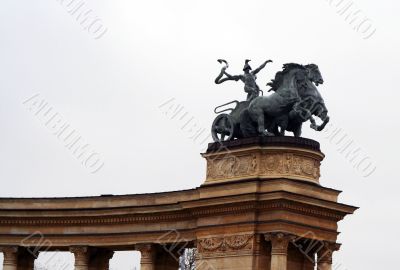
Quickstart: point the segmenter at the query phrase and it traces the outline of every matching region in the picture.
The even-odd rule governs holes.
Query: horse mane
[[[274,90],[272,91],[277,91],[277,90],[281,85],[283,83],[283,79],[286,74],[287,74],[292,70],[296,68],[301,69],[306,69],[306,67],[302,65],[294,63],[288,63],[283,65],[283,70],[276,73],[275,78],[276,79],[272,79],[271,82],[267,83],[268,84],[266,85],[271,87],[269,91]]]

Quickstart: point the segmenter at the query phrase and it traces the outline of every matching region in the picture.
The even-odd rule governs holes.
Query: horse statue
[[[323,79],[321,74],[317,65],[311,64],[305,66],[293,63],[283,65],[283,70],[277,73],[274,80],[267,84],[271,86],[272,94],[267,96],[260,96],[253,99],[250,103],[247,109],[243,110],[240,117],[240,126],[242,137],[248,137],[260,135],[273,136],[284,135],[285,131],[292,131],[295,137],[301,136],[301,132],[302,124],[309,120],[312,128],[318,131],[322,130],[329,121],[328,112],[323,99],[316,86],[323,83]],[[324,122],[320,125],[317,125],[313,115],[318,117]]]

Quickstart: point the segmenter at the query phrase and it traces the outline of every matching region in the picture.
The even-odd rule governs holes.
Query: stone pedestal
[[[315,184],[319,184],[320,170],[320,163],[325,156],[319,151],[319,143],[314,141],[302,138],[284,137],[256,137],[221,144],[217,143],[210,144],[208,150],[203,156],[207,161],[207,176],[204,185],[226,183],[256,178],[261,179],[271,179],[284,178],[307,182]]]
[[[204,237],[198,240],[198,249],[199,253],[198,264],[202,270],[215,269],[232,269],[313,270],[315,266],[315,255],[321,245],[324,245],[324,255],[318,263],[319,270],[331,270],[331,253],[325,253],[329,248],[325,246],[326,241],[335,242],[336,238],[337,219],[332,223],[333,212],[327,206],[337,205],[337,196],[331,196],[326,188],[321,187],[319,180],[320,176],[320,164],[324,157],[319,148],[319,143],[309,139],[289,137],[258,137],[227,142],[209,144],[207,151],[203,156],[207,162],[207,175],[206,180],[202,186],[206,191],[211,190],[227,197],[232,196],[235,188],[243,194],[254,194],[256,203],[245,206],[246,197],[243,195],[241,204],[231,208],[236,215],[218,219],[218,223],[222,229],[210,228],[197,237]],[[256,224],[254,232],[250,226],[246,227],[242,223],[249,220]],[[325,206],[315,207],[311,201],[327,202]],[[199,223],[207,226],[210,219],[200,219]],[[225,236],[205,237],[206,235],[216,235],[221,233],[233,236]],[[255,241],[261,232],[265,241]],[[246,229],[251,231],[246,234],[241,233]],[[258,184],[252,186],[252,181]],[[269,206],[263,206],[266,201]]]

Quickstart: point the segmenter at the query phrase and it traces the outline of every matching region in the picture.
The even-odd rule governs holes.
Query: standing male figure
[[[231,75],[225,71],[228,67],[228,63],[225,60],[219,59],[218,62],[226,64],[221,70],[220,74],[218,76],[215,80],[215,84],[220,84],[226,81],[231,80],[237,81],[240,80],[244,83],[244,89],[247,94],[247,101],[250,101],[256,97],[258,97],[260,93],[260,89],[256,82],[257,76],[255,75],[265,67],[267,63],[272,62],[272,60],[267,60],[260,66],[256,69],[252,71],[252,69],[249,64],[250,60],[248,59],[245,60],[245,64],[243,68],[244,74],[240,75]],[[222,78],[224,74],[227,77]]]

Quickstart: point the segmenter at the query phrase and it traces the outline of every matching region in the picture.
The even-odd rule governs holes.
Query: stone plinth
[[[204,185],[256,178],[263,179],[273,179],[282,178],[299,180],[319,184],[320,170],[320,163],[324,157],[319,148],[319,143],[309,139],[290,137],[255,137],[236,141],[210,144],[207,152],[202,155],[207,161],[207,176]]]

